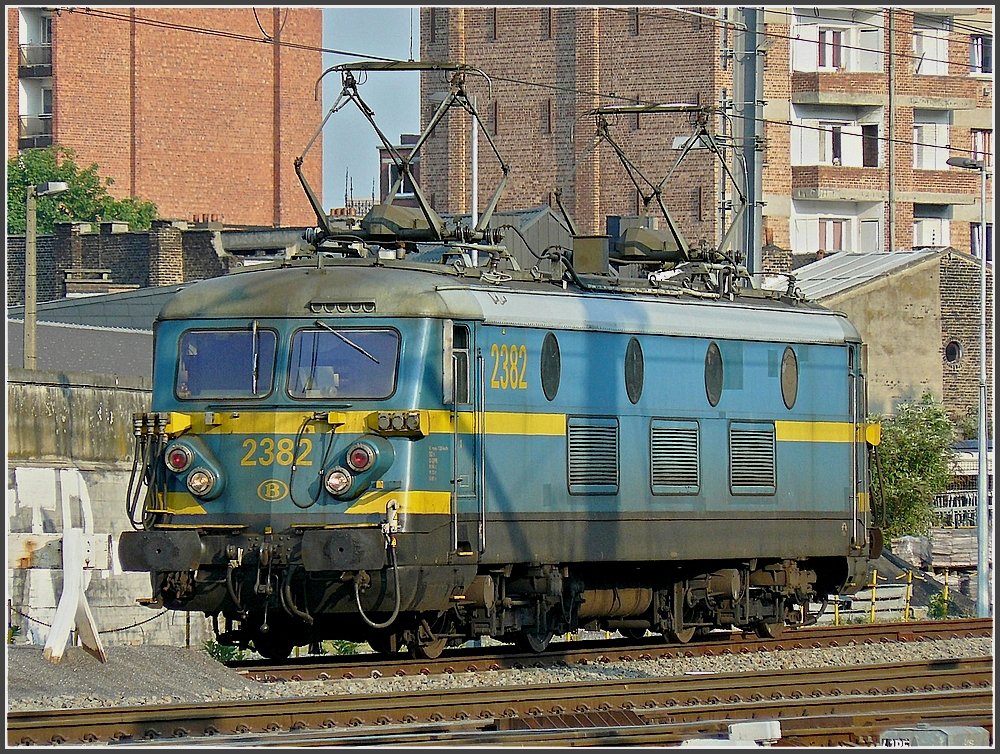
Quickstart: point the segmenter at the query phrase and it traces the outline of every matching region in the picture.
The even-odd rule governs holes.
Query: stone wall
[[[184,221],[156,220],[149,231],[130,231],[126,223],[110,222],[97,224],[76,222],[57,223],[54,235],[39,236],[37,242],[37,278],[39,303],[67,297],[66,275],[79,271],[106,271],[106,277],[98,282],[107,289],[90,291],[97,293],[176,284],[220,276],[242,263],[240,259],[221,250],[216,241],[217,230],[213,227],[188,228]],[[22,305],[24,301],[25,240],[23,235],[7,237],[8,306]]]

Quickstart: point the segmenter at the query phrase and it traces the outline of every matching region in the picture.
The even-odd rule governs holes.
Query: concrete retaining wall
[[[209,620],[204,615],[167,613],[136,605],[136,599],[151,597],[148,575],[122,572],[116,555],[119,533],[132,529],[125,508],[133,460],[132,413],[149,409],[150,391],[149,380],[12,369],[7,374],[7,531],[13,533],[61,533],[68,525],[83,528],[86,533],[111,535],[113,549],[110,569],[87,571],[87,594],[104,646],[147,644],[199,647],[213,637]],[[17,627],[16,642],[44,643],[61,593],[63,572],[58,569],[13,569],[7,564],[8,627]]]

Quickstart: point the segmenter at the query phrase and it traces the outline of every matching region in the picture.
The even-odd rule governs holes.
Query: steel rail
[[[515,668],[568,666],[578,664],[678,658],[904,641],[993,636],[992,619],[959,619],[946,621],[929,621],[831,626],[815,626],[787,631],[777,639],[762,639],[751,634],[719,632],[711,635],[711,640],[687,644],[667,643],[663,641],[597,640],[552,643],[547,651],[540,654],[527,653],[510,646],[446,650],[443,656],[435,660],[413,660],[401,655],[366,654],[293,658],[283,663],[268,661],[236,661],[227,665],[249,678],[262,682],[344,679],[472,672]]]
[[[510,687],[474,687],[338,696],[127,707],[9,712],[7,718],[8,745],[93,743],[171,739],[178,742],[191,737],[354,727],[538,717],[623,711],[645,716],[647,722],[654,719],[655,713],[674,719],[697,706],[734,713],[743,705],[763,705],[772,710],[787,702],[803,705],[813,697],[826,699],[877,698],[884,694],[925,695],[941,692],[953,699],[980,695],[992,687],[993,662],[990,657],[890,664],[725,674],[540,684]]]

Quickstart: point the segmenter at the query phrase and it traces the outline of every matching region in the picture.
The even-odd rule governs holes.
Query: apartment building
[[[96,162],[101,175],[114,179],[109,192],[118,197],[131,196],[155,202],[162,217],[189,221],[272,226],[310,225],[315,221],[292,165],[322,121],[321,102],[314,98],[314,85],[321,72],[321,8],[188,7],[114,7],[100,8],[8,7],[7,12],[7,158],[22,150],[56,144],[73,149],[82,168]],[[322,167],[321,143],[314,144],[303,166],[311,184],[319,187]]]
[[[947,165],[950,156],[993,161],[993,16],[991,7],[880,8],[792,7],[767,6],[759,46],[764,66],[762,139],[763,241],[798,254],[843,251],[873,251],[947,245],[979,255],[980,172]],[[676,166],[680,145],[699,127],[690,112],[620,114],[604,118],[607,131],[648,181],[634,186],[611,145],[595,140],[598,119],[587,112],[612,104],[687,103],[711,108],[706,127],[734,154],[742,128],[732,104],[739,9],[714,7],[451,7],[421,9],[421,54],[424,59],[461,61],[479,68],[488,78],[468,73],[465,88],[476,96],[485,125],[512,172],[500,207],[513,208],[553,202],[556,189],[582,233],[605,233],[607,215],[640,215],[660,181],[666,205],[690,242],[716,245],[732,218],[735,193],[718,160],[706,150],[693,150]],[[422,185],[441,212],[468,212],[471,138],[468,118],[452,117],[437,130],[424,149]],[[478,149],[480,206],[500,180],[499,166],[489,149]],[[423,99],[449,85],[437,71],[422,76]],[[428,122],[436,104],[424,104],[421,121]],[[987,248],[992,259],[992,223],[987,221]],[[992,219],[992,183],[990,179],[986,215]]]

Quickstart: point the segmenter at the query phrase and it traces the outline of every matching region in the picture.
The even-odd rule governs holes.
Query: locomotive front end
[[[436,480],[431,463],[414,463],[415,453],[428,453],[422,441],[441,417],[426,409],[420,385],[403,390],[399,378],[405,335],[416,363],[430,323],[379,320],[347,307],[341,312],[292,317],[164,317],[157,323],[152,411],[134,416],[136,455],[127,508],[136,531],[123,533],[118,547],[123,568],[151,573],[152,595],[147,604],[223,617],[239,627],[220,633],[223,641],[253,646],[264,655],[281,657],[297,646],[328,638],[361,639],[406,609],[422,609],[419,594],[428,591],[417,564],[422,539],[448,523],[449,480]]]

